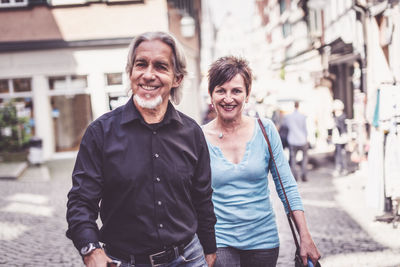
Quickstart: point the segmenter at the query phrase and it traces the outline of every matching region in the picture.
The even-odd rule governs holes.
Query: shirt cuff
[[[78,251],[89,243],[94,243],[99,242],[98,232],[96,230],[88,228],[86,228],[75,232],[71,235],[67,232],[67,236],[71,238],[73,242],[74,245]]]
[[[201,244],[203,248],[204,254],[212,254],[216,252],[217,250],[215,234],[201,234],[197,233]]]

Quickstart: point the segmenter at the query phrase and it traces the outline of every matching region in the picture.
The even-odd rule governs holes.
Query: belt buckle
[[[166,263],[155,264],[153,257],[166,253],[168,249],[157,253],[156,253],[149,255],[149,258],[151,266],[154,267],[160,266]],[[173,245],[174,255],[175,253],[175,257],[176,259],[178,254],[179,256],[179,252],[178,247],[174,246]]]
[[[155,264],[153,258],[154,257],[158,255],[160,255],[166,252],[166,250],[163,251],[149,255],[150,262],[152,267],[156,267],[162,265],[162,263],[160,264]]]

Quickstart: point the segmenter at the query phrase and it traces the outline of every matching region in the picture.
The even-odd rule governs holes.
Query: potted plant
[[[30,138],[30,133],[29,118],[27,117],[18,116],[17,107],[17,103],[14,101],[10,101],[3,103],[0,107],[0,160],[7,161],[25,161],[27,158],[28,150],[28,146]]]

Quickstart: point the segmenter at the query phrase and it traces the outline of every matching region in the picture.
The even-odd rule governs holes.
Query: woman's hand
[[[321,257],[320,253],[317,248],[312,238],[307,226],[304,214],[304,212],[299,210],[294,210],[293,213],[300,236],[300,254],[304,266],[307,266],[307,262],[308,258],[312,261],[315,267],[316,263]]]
[[[309,237],[301,237],[300,246],[300,254],[304,266],[307,266],[307,260],[310,259],[313,263],[314,267],[315,266],[317,261],[319,260],[321,256],[312,239],[310,235],[307,236]]]

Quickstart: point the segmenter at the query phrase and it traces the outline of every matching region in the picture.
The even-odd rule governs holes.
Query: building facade
[[[356,149],[354,155],[357,160],[362,160],[367,152],[367,148],[370,137],[370,129],[379,125],[379,121],[383,122],[380,128],[381,132],[387,130],[384,122],[393,121],[395,117],[399,115],[398,105],[388,102],[389,99],[397,99],[400,94],[399,81],[399,64],[400,60],[399,53],[400,22],[399,17],[399,1],[365,1],[343,0],[321,1],[315,0],[308,3],[311,11],[318,16],[317,24],[321,25],[322,33],[317,39],[319,46],[316,47],[321,54],[323,63],[324,75],[332,81],[332,91],[334,99],[341,99],[345,105],[345,111],[349,119],[348,124]],[[386,103],[382,102],[384,98]]]
[[[265,44],[267,48],[267,55],[264,66],[270,70],[270,74],[266,82],[266,87],[268,92],[265,99],[274,99],[274,103],[271,103],[273,109],[277,112],[289,113],[293,108],[293,101],[301,101],[300,110],[308,116],[309,140],[318,150],[326,147],[326,142],[323,138],[328,126],[322,123],[325,119],[320,119],[321,114],[330,116],[326,111],[327,102],[324,102],[326,93],[315,90],[316,85],[322,76],[323,70],[321,56],[312,40],[312,36],[319,33],[309,27],[309,10],[306,1],[298,0],[260,0],[256,2],[258,14],[260,18],[260,28],[264,32]]]
[[[379,210],[391,211],[387,204],[389,199],[400,195],[397,169],[390,167],[400,164],[398,153],[400,141],[400,84],[400,1],[395,0],[257,0],[257,4],[266,39],[265,45],[269,46],[272,52],[270,56],[271,68],[283,80],[295,80],[299,92],[311,99],[322,92],[321,88],[329,88],[329,93],[320,98],[323,107],[327,107],[325,100],[329,98],[342,100],[347,118],[348,134],[349,138],[347,146],[351,161],[358,163],[367,160],[369,168],[366,190],[369,204]],[[295,77],[311,77],[315,84],[312,94],[307,94],[307,89],[299,86],[304,79],[300,81]],[[286,90],[288,83],[283,83],[282,90]],[[320,120],[328,119],[329,115],[323,115]],[[314,103],[314,107],[318,107],[318,103]],[[328,114],[333,110],[328,108]]]
[[[126,103],[128,97],[129,83],[125,68],[128,46],[134,36],[146,31],[171,31],[183,45],[188,58],[189,75],[185,85],[182,104],[177,107],[197,120],[199,116],[198,105],[194,96],[198,93],[200,48],[198,37],[200,30],[198,20],[201,8],[200,1],[187,1],[184,6],[176,1],[154,0],[141,1],[111,0],[96,1],[92,0],[11,0],[1,1],[0,8],[0,104],[10,100],[24,104],[24,114],[30,118],[32,135],[43,139],[43,155],[45,160],[57,156],[60,152],[77,150],[82,136],[89,123],[106,112]]]

